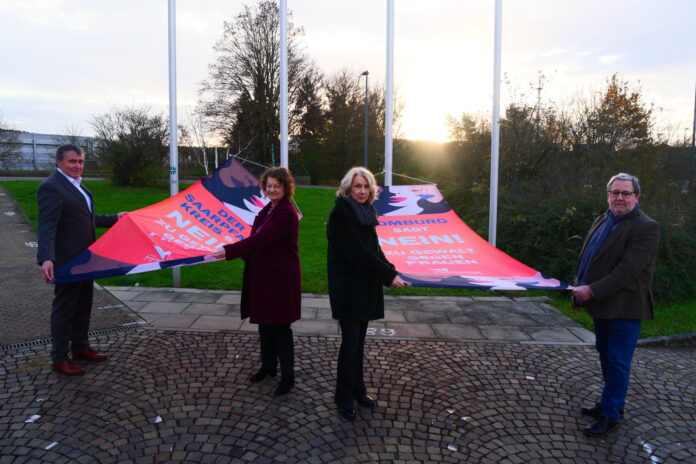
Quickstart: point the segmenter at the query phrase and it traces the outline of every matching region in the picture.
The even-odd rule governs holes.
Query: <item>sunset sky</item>
[[[74,127],[83,135],[94,135],[87,119],[117,106],[147,104],[155,111],[167,113],[167,0],[0,0],[0,114],[17,130],[57,134]],[[655,106],[659,129],[679,139],[691,134],[696,80],[696,58],[693,20],[696,16],[696,3],[692,0],[503,0],[503,72],[510,83],[502,88],[503,105],[512,98],[535,101],[538,72],[545,74],[543,98],[567,105],[576,97],[602,88],[607,78],[615,72],[643,91],[645,102]],[[445,116],[466,113],[491,114],[494,0],[395,0],[395,88],[405,107],[401,123],[401,134],[411,139],[446,141]],[[356,81],[363,70],[370,71],[370,84],[384,85],[386,48],[386,0],[287,0],[295,24],[304,27],[303,49],[328,76],[344,67],[355,72]],[[215,41],[222,35],[222,20],[233,20],[244,2],[227,0],[177,0],[178,90],[179,121],[196,105],[198,84],[207,78]]]

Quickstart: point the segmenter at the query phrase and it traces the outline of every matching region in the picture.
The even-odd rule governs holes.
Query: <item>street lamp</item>
[[[360,76],[365,76],[365,88],[364,111],[364,157],[363,164],[365,168],[368,168],[368,116],[369,108],[368,85],[368,77],[369,73],[366,69]]]

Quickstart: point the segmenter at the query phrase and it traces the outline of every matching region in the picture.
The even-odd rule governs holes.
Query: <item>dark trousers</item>
[[[278,359],[280,362],[281,374],[281,378],[294,380],[294,352],[293,333],[290,324],[279,324],[277,325],[259,325],[259,332],[262,367],[274,372],[277,370]]]
[[[345,407],[353,407],[355,398],[360,397],[366,394],[366,389],[363,376],[364,347],[366,332],[368,325],[368,321],[357,321],[339,320],[342,336],[342,341],[339,353],[337,365],[337,381],[335,398],[335,402],[338,406]]]
[[[599,354],[604,383],[604,387],[600,403],[604,416],[613,419],[620,419],[620,410],[624,408],[624,403],[628,388],[632,358],[634,353],[640,331],[641,320],[614,320],[594,319],[596,342],[596,348]]]
[[[93,297],[93,280],[55,285],[54,298],[52,306],[51,321],[52,348],[51,357],[54,363],[61,363],[68,359],[68,352],[79,353],[88,347],[88,335]]]

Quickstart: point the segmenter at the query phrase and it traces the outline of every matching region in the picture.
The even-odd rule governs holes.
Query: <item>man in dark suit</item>
[[[631,362],[639,334],[641,319],[653,319],[653,304],[651,286],[659,246],[660,232],[659,224],[640,210],[639,201],[641,189],[637,178],[624,172],[612,177],[607,185],[609,210],[595,220],[585,240],[581,254],[576,277],[576,285],[572,291],[572,300],[576,306],[584,306],[594,321],[597,350],[599,354],[604,384],[601,400],[594,407],[582,407],[582,414],[594,417],[596,421],[585,428],[584,432],[590,436],[603,436],[619,427],[629,382]]]
[[[54,271],[86,249],[95,241],[95,226],[111,227],[122,214],[101,216],[94,214],[94,205],[90,192],[80,184],[84,163],[84,154],[81,148],[71,143],[58,148],[56,154],[56,171],[43,181],[39,187],[37,195],[39,212],[38,245],[37,261],[41,268],[41,274],[46,282],[54,282]],[[67,375],[79,375],[84,373],[84,369],[71,361],[67,353],[72,352],[72,358],[93,361],[104,361],[108,356],[96,352],[88,345],[88,335],[93,294],[93,280],[62,284],[56,284],[51,316],[51,331],[53,344],[51,353],[53,369]]]

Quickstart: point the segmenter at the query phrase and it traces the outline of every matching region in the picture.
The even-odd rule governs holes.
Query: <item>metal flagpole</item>
[[[364,147],[363,166],[368,169],[368,129],[369,107],[368,80],[369,73],[366,69],[360,76],[365,76],[365,87],[364,110]]]
[[[170,145],[169,149],[170,159],[170,196],[175,196],[179,190],[178,163],[177,117],[176,73],[176,4],[175,0],[169,0],[168,5],[168,41],[169,63],[169,117]],[[180,268],[172,268],[173,287],[177,288],[180,287]]]
[[[691,155],[691,164],[689,186],[689,193],[693,192],[694,184],[694,171],[696,168],[696,90],[695,90],[694,113],[694,118],[692,130]]]
[[[392,163],[393,141],[392,135],[393,123],[393,60],[394,38],[394,0],[387,0],[387,56],[385,110],[385,156],[384,173],[385,173],[384,186],[392,186]]]
[[[496,0],[495,7],[494,59],[494,72],[493,80],[494,92],[493,97],[491,147],[491,167],[490,190],[489,233],[489,242],[492,246],[496,246],[497,214],[498,192],[499,143],[500,117],[500,97],[501,75],[501,49],[502,27],[502,0]]]
[[[280,163],[282,167],[288,168],[288,73],[288,59],[287,54],[288,50],[287,29],[287,0],[280,0],[280,152]]]

